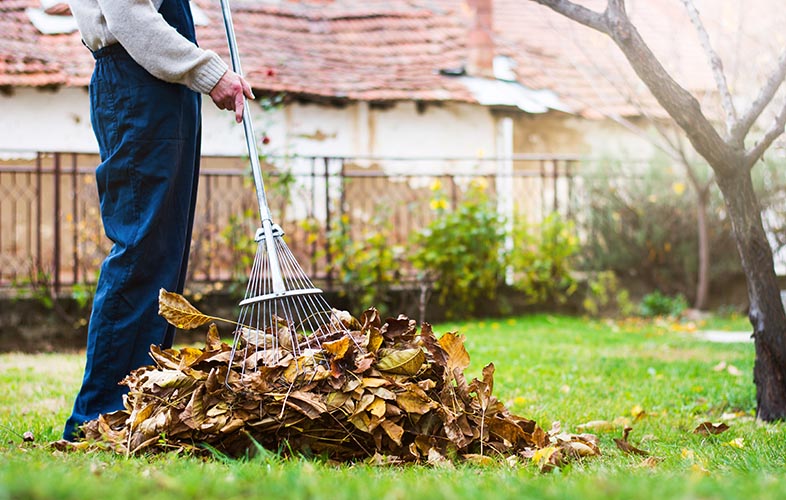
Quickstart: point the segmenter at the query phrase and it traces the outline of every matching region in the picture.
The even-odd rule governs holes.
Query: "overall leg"
[[[159,288],[174,290],[181,289],[187,263],[194,205],[198,160],[199,96],[182,86],[164,83],[149,75],[124,53],[98,59],[91,92],[91,113],[103,160],[96,173],[104,230],[114,245],[102,266],[88,330],[87,358],[83,383],[63,432],[66,439],[73,438],[79,425],[104,413],[121,409],[127,388],[117,384],[132,370],[151,363],[148,350],[152,344],[170,347],[173,336],[164,320],[158,316],[157,298]]]

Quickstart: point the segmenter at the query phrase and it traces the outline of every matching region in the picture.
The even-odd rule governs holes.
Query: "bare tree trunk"
[[[728,88],[723,78],[720,59],[710,50],[711,62],[723,103],[727,110],[727,135],[723,138],[704,114],[699,101],[670,75],[652,52],[628,17],[624,0],[608,0],[604,12],[595,11],[569,0],[533,0],[589,27],[608,35],[622,51],[631,66],[658,102],[686,134],[693,147],[712,167],[731,219],[742,266],[746,276],[750,306],[749,316],[754,332],[756,356],[754,378],[757,390],[757,416],[764,421],[786,420],[786,318],[774,269],[773,255],[763,228],[760,208],[752,183],[750,171],[776,139],[783,134],[786,126],[786,103],[781,103],[773,121],[759,139],[746,151],[745,140],[754,125],[786,81],[786,51],[782,52],[775,67],[756,96],[740,115],[735,112]],[[685,0],[695,25],[697,15],[691,1]],[[712,49],[705,38],[706,49]]]
[[[707,210],[709,199],[709,190],[705,189],[697,188],[697,222],[698,244],[698,272],[694,305],[695,309],[702,310],[706,308],[709,294],[709,276],[711,260],[710,256],[709,237],[709,230],[707,222]]]
[[[722,192],[732,223],[741,261],[747,280],[750,306],[749,317],[754,330],[756,358],[754,369],[754,379],[757,389],[757,417],[768,422],[786,418],[786,318],[773,265],[772,252],[761,222],[760,207],[754,191],[749,169],[741,168],[729,169],[727,174],[717,176],[717,182]]]

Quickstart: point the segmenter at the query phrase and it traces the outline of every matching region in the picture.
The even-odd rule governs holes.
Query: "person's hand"
[[[209,94],[216,106],[220,109],[234,110],[237,123],[242,121],[244,106],[244,96],[250,99],[255,99],[250,86],[244,78],[231,70],[227,70],[213,89]]]

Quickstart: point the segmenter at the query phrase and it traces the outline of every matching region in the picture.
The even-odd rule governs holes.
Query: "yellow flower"
[[[484,190],[488,188],[488,182],[485,178],[481,177],[480,177],[473,179],[471,182],[471,187],[475,188],[476,189]]]
[[[441,181],[438,179],[437,179],[431,184],[430,189],[432,192],[439,191],[442,187]]]
[[[676,182],[672,184],[672,188],[675,194],[679,195],[683,194],[686,188],[685,184],[681,182]]]
[[[431,209],[436,211],[437,210],[442,210],[447,208],[447,203],[445,199],[439,198],[441,199],[432,199],[430,203]]]

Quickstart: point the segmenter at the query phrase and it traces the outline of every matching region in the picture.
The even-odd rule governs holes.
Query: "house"
[[[665,119],[643,89],[633,86],[621,93],[615,72],[626,72],[619,58],[605,57],[608,41],[532,2],[520,0],[238,0],[231,4],[243,68],[259,99],[250,105],[263,153],[303,175],[327,174],[350,165],[360,171],[432,175],[489,172],[498,177],[502,210],[512,211],[514,202],[527,213],[540,213],[544,191],[556,201],[566,187],[556,181],[578,156],[648,158],[658,153],[650,140],[629,132],[629,124],[641,124],[644,113]],[[97,146],[90,127],[87,90],[93,60],[83,45],[66,5],[56,0],[4,0],[0,7],[0,165],[26,162],[27,170],[73,171],[73,194],[92,185],[89,172],[96,163]],[[228,113],[215,109],[207,98],[204,108],[203,168],[206,173],[245,168],[243,132]],[[40,240],[46,246],[60,237],[55,225],[40,224],[37,236],[9,219],[21,209],[7,198],[2,211],[2,269],[14,269]],[[674,27],[691,28],[675,1],[634,1],[630,10],[641,17],[658,50],[674,50]],[[200,44],[229,58],[218,1],[192,0]],[[698,63],[700,51],[680,49],[670,61],[688,72],[691,88],[713,89],[711,73]],[[75,202],[65,218],[74,226],[98,217],[88,193]],[[334,187],[327,181],[326,189],[313,190],[305,215],[326,214]],[[29,214],[63,213],[62,200],[46,199]],[[0,173],[0,185],[13,192],[24,191],[23,181]],[[504,180],[517,171],[536,172],[536,181],[524,177],[515,185]],[[43,179],[42,189],[58,191],[55,175]],[[70,253],[83,242],[63,240],[60,250]],[[27,239],[27,251],[11,250],[12,242]],[[225,218],[239,207],[212,207]],[[231,199],[243,186],[234,183],[223,194]],[[423,183],[414,187],[413,197],[428,196]],[[602,9],[603,2],[592,0],[586,4]],[[38,152],[58,152],[69,156],[42,155]],[[12,238],[5,236],[7,227],[14,227]],[[542,180],[553,175],[553,184]]]

